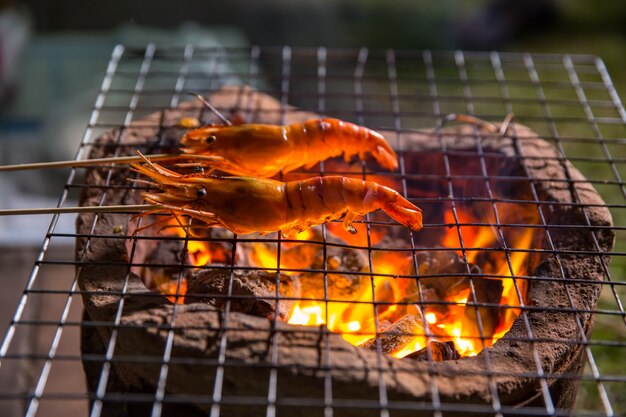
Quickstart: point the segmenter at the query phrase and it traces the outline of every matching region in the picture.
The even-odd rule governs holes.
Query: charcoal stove
[[[414,234],[374,214],[359,222],[360,241],[339,241],[332,223],[318,229],[318,237],[295,241],[283,238],[218,234],[179,237],[150,231],[128,238],[135,224],[131,212],[80,216],[77,223],[76,274],[68,298],[80,293],[85,305],[81,345],[90,415],[395,415],[564,415],[589,412],[610,415],[620,412],[620,386],[624,388],[624,372],[603,369],[597,351],[623,348],[623,341],[593,337],[594,317],[608,317],[624,328],[621,278],[609,264],[611,256],[620,260],[621,252],[613,249],[614,237],[624,229],[613,225],[610,209],[618,220],[623,206],[622,160],[611,156],[621,144],[626,115],[600,60],[592,57],[500,54],[270,48],[238,50],[158,49],[152,46],[144,50],[116,48],[81,151],[88,158],[169,151],[181,133],[176,122],[185,115],[216,121],[197,101],[180,101],[184,91],[201,89],[222,113],[251,122],[288,123],[328,114],[381,130],[400,153],[400,171],[387,173],[368,161],[342,164],[333,160],[281,177],[285,180],[315,175],[343,174],[389,182],[425,212],[425,229]],[[363,277],[372,296],[366,301],[341,299],[370,309],[378,324],[390,306],[417,305],[425,322],[427,310],[460,305],[475,322],[474,333],[464,336],[478,348],[470,354],[437,360],[434,344],[419,345],[422,354],[398,358],[385,350],[388,334],[379,326],[368,342],[354,346],[333,329],[329,315],[336,300],[330,284],[343,275]],[[126,181],[132,175],[124,165],[88,169],[84,181],[67,187],[80,190],[82,205],[136,204],[141,187]],[[451,131],[445,123],[448,113],[469,113],[497,122],[514,112],[515,119],[505,134],[492,134],[472,125]],[[323,322],[308,327],[288,323],[283,310],[304,299],[317,301],[324,307]],[[420,293],[417,300],[391,303],[379,297],[381,275],[390,282],[414,282]],[[307,243],[321,251],[322,261],[315,268],[284,265],[290,248]],[[60,359],[50,350],[25,410],[34,416],[45,393],[51,365]],[[426,293],[440,282],[455,283],[466,282],[468,295],[463,302],[429,298]],[[192,243],[225,247],[223,259],[198,265],[189,256]],[[265,244],[276,258],[273,264],[245,263],[241,254],[254,244]],[[313,274],[320,290],[311,296],[280,291],[305,274]],[[363,254],[362,268],[333,267],[332,253],[339,248]],[[409,266],[403,272],[376,269],[379,254],[404,254]],[[262,296],[237,293],[244,275],[273,284]],[[515,302],[505,304],[484,295],[482,287],[506,282]],[[435,271],[419,267],[439,259],[442,253],[452,256],[460,270]],[[145,275],[165,270],[171,275],[167,294],[155,290]],[[215,270],[222,277],[221,288],[183,286]],[[585,178],[573,164],[609,166],[605,178]],[[616,204],[604,202],[595,188],[602,189],[607,184],[620,191]],[[445,342],[430,330],[393,333]],[[514,315],[497,339],[494,316]],[[600,157],[576,154],[575,144],[601,149]],[[19,310],[1,351],[6,354],[21,316]],[[572,89],[573,98],[550,98],[550,91]],[[494,238],[487,243],[472,236],[476,230],[487,231]],[[580,112],[580,117],[558,116],[563,107]],[[609,92],[606,99],[588,98],[598,90]],[[543,79],[562,72],[570,81]],[[66,323],[63,316],[57,326],[59,338]],[[536,96],[516,96],[518,87]],[[611,116],[597,116],[594,112],[611,110]],[[582,381],[583,397],[575,398]],[[382,233],[396,240],[379,240]]]

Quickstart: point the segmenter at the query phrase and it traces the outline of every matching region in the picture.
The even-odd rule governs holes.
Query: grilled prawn
[[[392,171],[398,167],[397,154],[381,134],[367,128],[333,118],[322,118],[284,126],[260,124],[246,124],[226,126],[205,126],[190,130],[181,137],[182,153],[210,158],[208,162],[209,167],[237,175],[253,176],[269,178],[281,171],[288,172],[303,166],[308,168],[320,161],[343,154],[346,160],[357,154],[362,159],[367,153],[371,154],[382,167]]]
[[[262,233],[281,231],[287,238],[309,227],[337,219],[345,215],[343,225],[351,233],[357,232],[351,225],[356,216],[381,209],[396,221],[417,231],[422,227],[421,210],[392,189],[373,182],[337,176],[317,177],[301,181],[286,182],[246,177],[214,177],[197,174],[183,175],[167,169],[144,158],[145,164],[131,164],[134,170],[146,175],[152,180],[149,184],[160,192],[144,192],[143,197],[149,202],[161,207],[161,212],[171,212],[174,216],[185,215],[203,222],[207,225],[224,227],[237,234]]]

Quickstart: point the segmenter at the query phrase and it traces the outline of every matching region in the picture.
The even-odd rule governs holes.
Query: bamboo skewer
[[[49,168],[77,167],[112,164],[119,164],[133,162],[142,162],[145,160],[140,156],[124,156],[120,157],[114,157],[100,158],[81,160],[71,160],[47,162],[35,163],[30,163],[0,166],[0,172],[5,171],[12,171]],[[154,154],[145,156],[152,161],[176,160],[207,161],[214,161],[222,158],[214,156],[208,155],[180,154]]]
[[[0,209],[0,216],[13,215],[29,215],[52,214],[81,213],[112,213],[127,212],[138,213],[151,210],[159,209],[160,205],[139,204],[141,205],[122,205],[100,206],[70,207],[42,208],[10,209]]]
[[[121,205],[99,206],[73,207],[10,209],[0,209],[0,216],[23,215],[60,214],[73,213],[115,213],[123,212],[140,213],[146,211],[162,208],[158,205],[140,204],[142,205]],[[143,162],[146,158],[142,155],[128,156],[99,158],[80,160],[71,160],[47,162],[18,164],[0,166],[0,172],[5,171],[12,171],[49,168],[77,167],[99,165],[127,163],[132,162]],[[161,161],[171,159],[181,159],[179,158],[194,160],[212,161],[222,158],[207,155],[163,154],[154,154],[152,155],[147,155],[151,161]],[[223,115],[198,93],[189,93],[195,96],[219,118],[226,126],[231,126],[232,122]]]
[[[11,171],[35,169],[48,168],[78,167],[105,164],[113,164],[133,162],[141,162],[142,158],[138,156],[123,156],[121,157],[112,157],[91,159],[79,160],[71,160],[47,162],[19,164],[0,166],[0,171]],[[149,155],[150,160],[164,160],[178,158],[182,155],[178,154],[156,154],[154,155]]]

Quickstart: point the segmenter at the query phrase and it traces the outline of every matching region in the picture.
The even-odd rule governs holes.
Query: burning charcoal
[[[400,237],[396,237],[388,234],[382,237],[376,245],[371,245],[377,248],[394,249],[407,249],[407,237],[405,231],[401,230],[401,233],[405,233]],[[392,228],[388,231],[390,233],[395,230],[391,230],[392,229],[400,229],[402,228]]]
[[[369,262],[364,252],[347,247],[331,246],[326,246],[326,270],[330,272],[326,274],[327,280],[328,298],[335,299],[349,299],[354,297],[361,289],[365,281],[369,282],[369,276],[353,273],[345,274],[340,272],[360,272],[369,270]],[[307,273],[300,274],[300,279],[303,292],[308,298],[325,299],[324,286],[324,274],[320,273]],[[315,269],[323,270],[325,266],[322,245],[314,258],[310,268]],[[335,238],[328,238],[328,242],[339,241]]]
[[[381,352],[387,354],[392,354],[400,350],[410,343],[416,338],[423,339],[425,333],[423,320],[421,314],[416,315],[406,315],[388,327],[384,328],[378,335],[378,340],[380,340]],[[377,350],[376,337],[366,341],[360,346],[372,350]]]
[[[180,240],[168,240],[157,243],[153,251],[148,254],[145,259],[145,263],[152,266],[141,269],[141,277],[143,281],[148,288],[155,289],[164,284],[172,280],[177,280],[181,270],[181,265],[188,262],[182,262],[183,250],[184,243]]]
[[[360,275],[351,275],[336,273],[328,273],[326,276],[328,293],[326,298],[324,280],[324,274],[320,273],[304,273],[299,276],[302,289],[302,294],[309,299],[329,299],[342,300],[353,299],[359,292],[363,284],[369,277]]]
[[[344,246],[346,242],[330,234],[326,237],[326,268],[330,270],[346,271],[355,272],[362,271],[370,265],[364,252]],[[287,256],[294,255],[300,256],[301,260],[307,262],[306,266],[301,266],[316,269],[324,269],[324,247],[320,244],[303,244],[289,244],[284,252]],[[310,241],[321,242],[323,241],[320,228],[315,228],[311,230]]]
[[[312,243],[299,243],[284,249],[281,255],[281,267],[288,269],[306,269],[311,267],[322,248],[322,244]]]
[[[377,305],[378,315],[382,314],[391,310],[397,311],[399,309],[397,307],[392,309],[391,306],[394,304],[387,304],[395,301],[394,284],[391,280],[384,280],[377,284],[375,288],[375,300],[384,303]],[[405,313],[390,320],[393,323],[398,319],[405,315]],[[401,307],[407,308],[407,303]]]
[[[229,240],[233,238],[233,233],[226,229],[217,227],[208,228],[206,227],[201,228],[197,227],[191,230],[192,234],[199,239],[192,239],[188,241],[188,249],[192,262],[198,266],[204,266],[211,263],[216,264],[223,263],[228,264],[232,262],[232,244]],[[235,264],[240,261],[236,255]]]
[[[432,341],[428,343],[428,348],[423,348],[404,357],[407,358],[419,361],[430,361],[429,350],[432,355],[432,361],[439,362],[449,360],[456,360],[460,358],[460,355],[453,341],[442,342]]]
[[[326,251],[326,269],[332,271],[360,272],[369,270],[369,263],[365,252],[347,247],[333,246],[327,246]],[[361,286],[362,275],[350,274],[343,275],[337,274],[329,274],[335,276],[333,279],[339,288],[349,289],[352,293]],[[315,268],[324,269],[324,259],[323,254],[320,250],[311,267]],[[343,242],[334,238],[329,238],[327,242],[342,244]],[[343,277],[341,280],[337,277]]]
[[[467,277],[467,265],[457,253],[449,251],[433,251],[431,252],[418,252],[417,258],[420,275],[442,275],[428,278],[419,279],[421,284],[436,291],[441,300],[445,299],[469,288],[469,281]],[[480,268],[476,265],[470,265],[470,274],[481,274]],[[456,274],[447,277],[446,274]]]
[[[379,318],[384,318],[389,321],[394,322],[407,315],[421,314],[420,299],[420,293],[416,290],[399,300],[394,304],[379,304]],[[435,291],[426,287],[422,287],[423,302],[428,304],[428,310],[432,310],[433,305],[428,303],[429,302],[438,301],[439,299]],[[381,300],[377,293],[377,300]],[[391,306],[395,306],[395,308],[390,308]]]
[[[367,258],[364,252],[349,248],[330,246],[327,249],[327,268],[331,270],[357,272],[365,270],[368,266]],[[313,266],[315,268],[323,268],[323,257],[321,253],[318,253],[318,255],[314,261]]]
[[[296,301],[286,300],[276,301],[276,273],[256,270],[236,270],[232,271],[228,269],[206,269],[194,272],[188,279],[188,291],[185,298],[185,303],[202,302],[211,304],[223,309],[227,300],[230,300],[230,311],[235,311],[272,319],[276,313],[278,320],[287,321]],[[294,298],[300,297],[300,286],[296,277],[280,274],[279,296]],[[228,290],[231,273],[232,273],[232,294],[228,297]]]
[[[328,298],[345,299],[354,297],[361,288],[363,280],[370,278],[359,274],[344,274],[343,271],[354,272],[369,271],[369,263],[365,252],[345,246],[345,242],[329,233],[326,240],[329,245],[324,246],[320,227],[309,229],[298,236],[298,241],[283,242],[281,246],[280,261],[280,267],[289,270],[293,269],[300,270],[328,270],[327,278]],[[251,267],[276,268],[277,260],[277,244],[261,240],[253,243],[241,243],[237,245],[237,250]],[[324,274],[319,272],[306,272],[302,273],[286,271],[286,274],[298,276],[302,289],[302,294],[309,299],[321,299],[325,298]]]
[[[280,262],[281,269],[291,270],[306,269],[310,268],[322,247],[321,244],[304,242],[289,244],[285,243],[281,245]],[[260,241],[251,243],[242,243],[238,245],[238,252],[245,253],[244,257],[248,260],[249,265],[254,266],[270,268],[275,268],[277,263],[277,244]]]
[[[324,269],[324,248],[321,228],[315,227],[302,232],[298,237],[299,240],[291,242],[287,241],[281,244],[280,261],[281,268],[290,269],[306,269],[310,268],[319,269]],[[329,234],[326,239],[326,254],[327,268],[333,270],[361,271],[368,264],[365,255],[362,251],[344,247],[346,242]],[[277,256],[277,244],[261,240],[250,245],[244,243],[237,245],[244,248],[250,265],[258,266],[270,262],[262,258],[267,257],[272,258],[275,265]],[[276,238],[274,233],[269,235]]]
[[[482,325],[482,337],[490,339],[493,335],[500,322],[501,309],[496,307],[479,307],[468,305],[465,309],[464,317],[462,325],[462,333],[463,337],[473,338],[480,338],[481,334],[477,318],[477,309],[479,313]],[[472,280],[474,287],[477,302],[499,305],[502,293],[503,287],[502,281],[498,279],[490,279],[478,277],[473,277]],[[480,340],[476,339],[475,346],[480,346]],[[472,301],[474,297],[470,296],[467,301]]]

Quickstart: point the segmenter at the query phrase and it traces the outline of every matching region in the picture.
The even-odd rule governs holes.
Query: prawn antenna
[[[443,124],[446,124],[453,121],[472,124],[483,128],[492,133],[498,132],[497,128],[494,124],[489,122],[470,115],[453,113],[444,117]]]
[[[514,118],[514,114],[512,113],[508,113],[510,114],[507,114],[500,127],[500,129],[499,133],[503,136],[505,135],[510,125]]]
[[[200,94],[196,92],[189,92],[189,94],[193,95],[201,101],[204,105],[206,107],[214,113],[224,124],[228,126],[232,126],[232,122],[227,118],[213,106]]]

